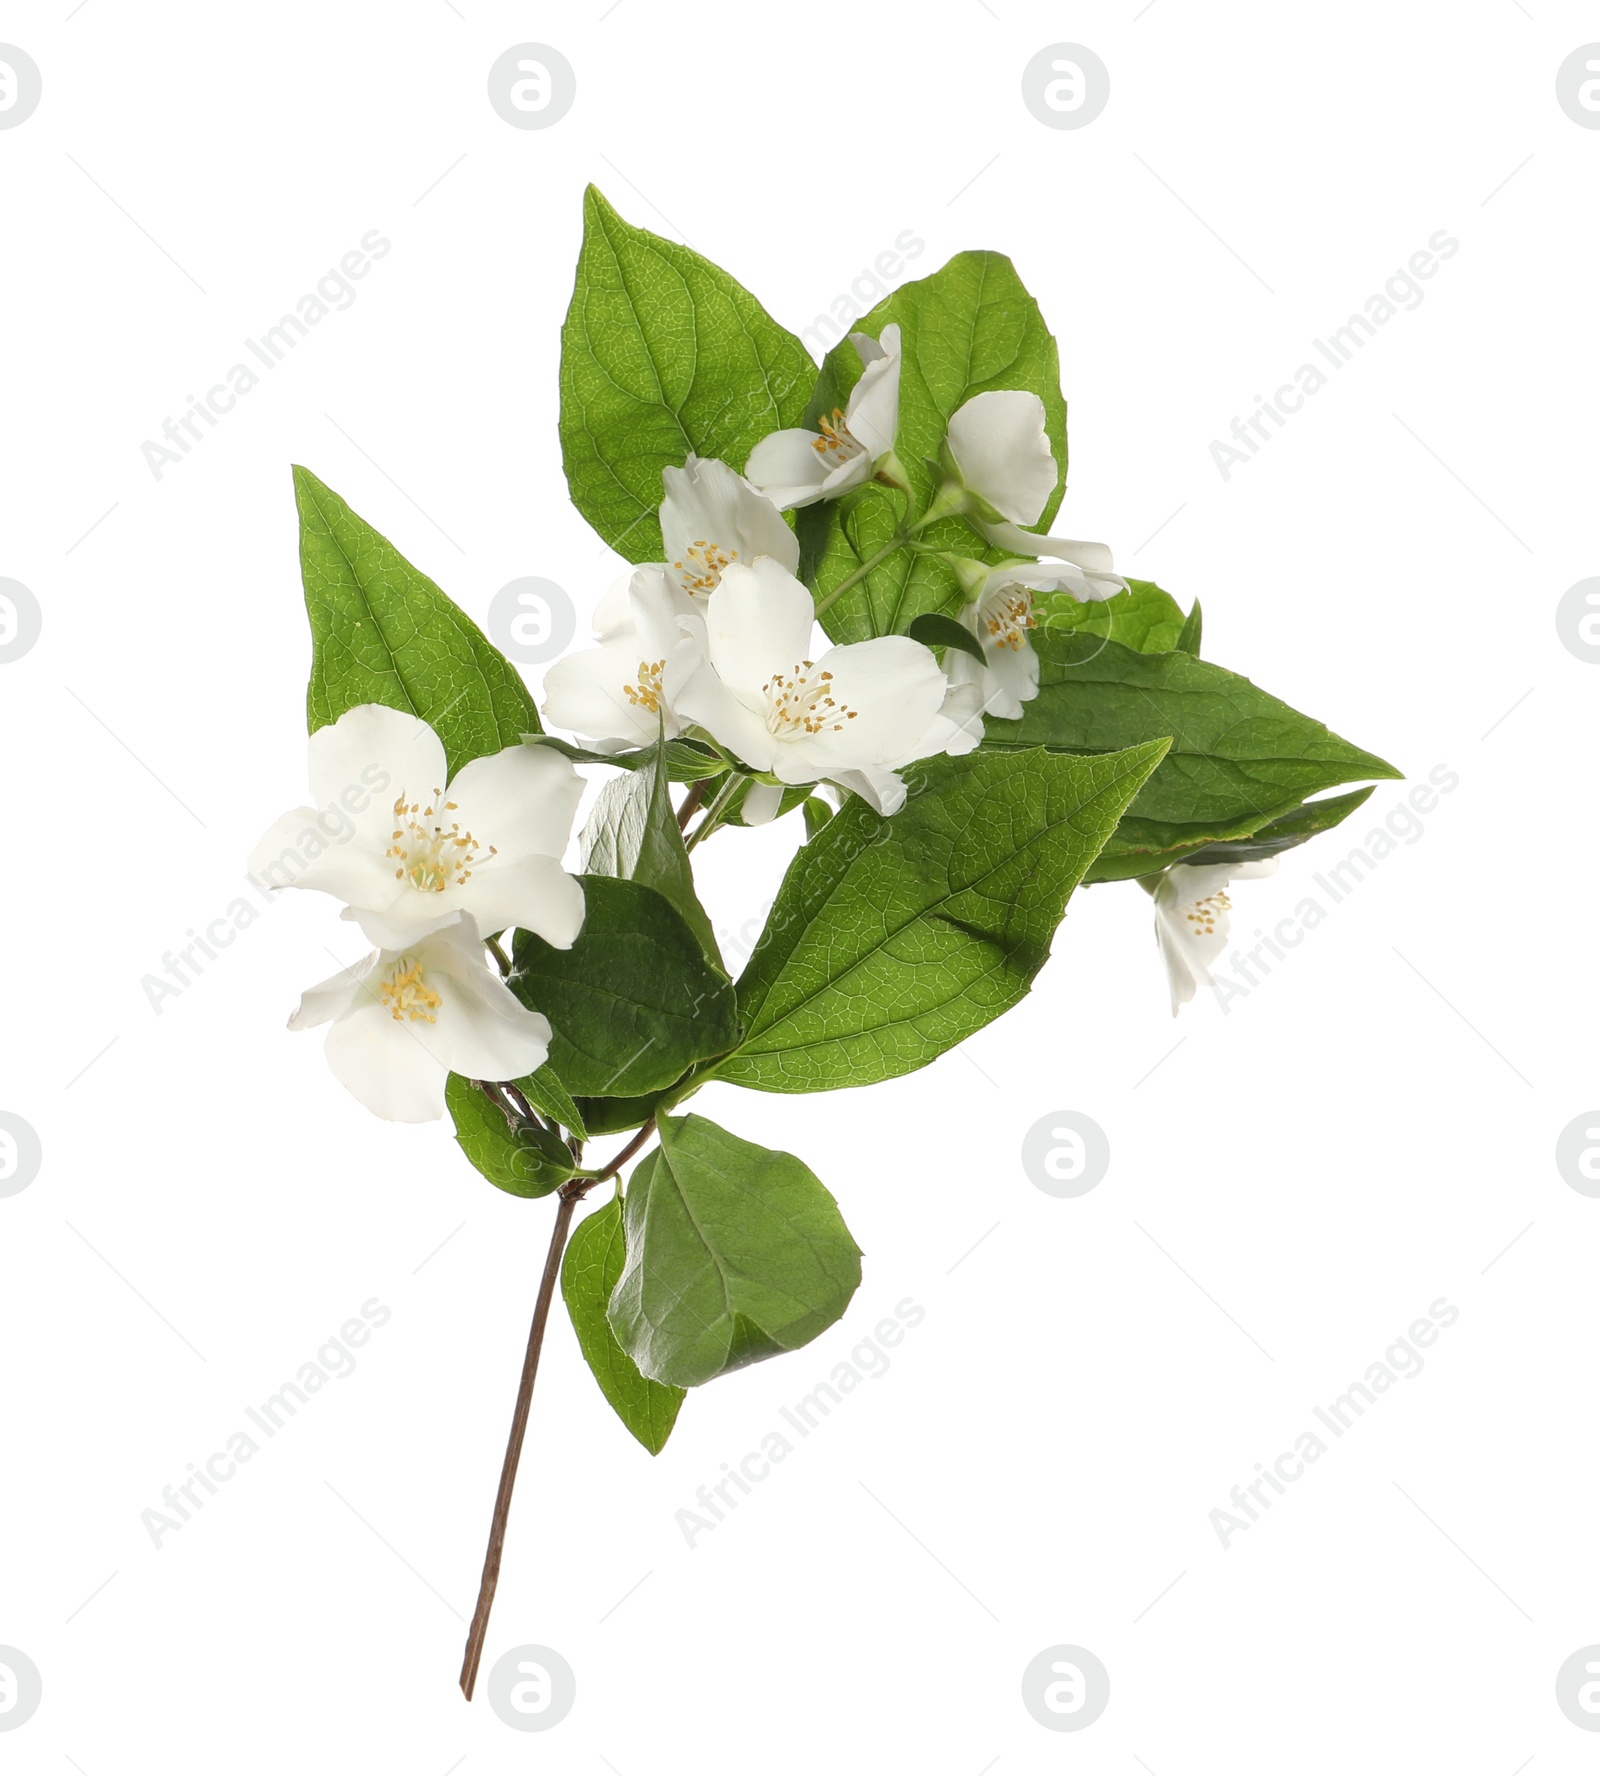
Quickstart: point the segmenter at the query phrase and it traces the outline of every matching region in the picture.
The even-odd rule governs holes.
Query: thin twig
[[[510,1432],[495,1502],[479,1593],[466,1644],[460,1685],[467,1700],[472,1700],[499,1575],[513,1489],[529,1415],[540,1353],[562,1259],[576,1205],[589,1187],[587,1180],[577,1186],[563,1186],[535,1307]]]
[[[494,1509],[477,1602],[466,1643],[460,1686],[469,1702],[473,1696],[500,1570],[512,1496],[531,1407],[532,1397],[545,1330],[576,1205],[595,1185],[617,1175],[656,1132],[653,1117],[640,1129],[597,1177],[573,1180],[559,1190],[560,1199],[536,1303]]]
[[[686,828],[690,819],[704,801],[710,779],[702,779],[691,784],[676,812],[677,823],[681,833]]]

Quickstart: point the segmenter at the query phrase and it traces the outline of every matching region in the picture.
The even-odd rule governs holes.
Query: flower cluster
[[[900,487],[895,459],[902,354],[900,328],[889,324],[878,339],[852,334],[863,371],[845,405],[812,429],[781,429],[756,444],[741,475],[724,462],[691,456],[683,468],[665,470],[660,520],[668,561],[631,569],[604,596],[594,617],[597,646],[558,661],[545,679],[546,713],[554,723],[611,750],[691,733],[705,736],[752,782],[740,812],[752,825],[777,813],[784,786],[831,783],[891,815],[905,800],[900,769],[921,758],[972,751],[982,739],[984,714],[1014,718],[1037,692],[1040,668],[1030,642],[1036,594],[1054,592],[1100,601],[1123,589],[1106,546],[1038,535],[1020,527],[1037,521],[1057,481],[1041,398],[1026,391],[994,390],[970,398],[950,420],[944,456],[948,480],[909,536],[941,516],[966,516],[977,542],[1010,552],[998,565],[942,551],[967,597],[960,618],[983,652],[947,649],[942,663],[930,646],[898,634],[832,647],[822,638],[812,595],[797,576],[800,547],[782,512],[855,493],[875,477]]]

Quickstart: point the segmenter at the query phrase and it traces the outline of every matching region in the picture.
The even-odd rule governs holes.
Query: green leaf
[[[1193,603],[1184,623],[1183,629],[1175,644],[1177,648],[1198,658],[1201,652],[1203,621],[1202,607],[1197,597]]]
[[[657,510],[663,495],[662,468],[683,464],[689,453],[720,458],[742,472],[751,450],[767,433],[799,424],[815,381],[816,368],[801,341],[780,326],[739,282],[694,251],[627,224],[592,185],[585,193],[584,232],[573,297],[562,332],[560,432],[565,470],[574,503],[607,543],[633,562],[659,561],[664,554]]]
[[[548,1062],[534,1073],[514,1082],[533,1107],[552,1121],[572,1132],[581,1141],[587,1140],[590,1132],[581,1113]]]
[[[1132,805],[1085,879],[1107,880],[1147,874],[1214,842],[1238,840],[1298,808],[1307,797],[1352,781],[1397,777],[1394,767],[1351,744],[1234,673],[1180,651],[1140,653],[1095,635],[1034,632],[1042,668],[1040,690],[1019,721],[988,720],[984,750],[1043,746],[1069,754],[1114,752],[1156,735],[1172,735],[1171,751]]]
[[[747,1033],[740,1047],[706,1074],[758,1089],[796,1093],[867,1084],[922,1067],[1021,1000],[1049,953],[1051,938],[1069,895],[1167,748],[1159,740],[1107,757],[1073,759],[1039,750],[1025,754],[979,753],[924,762],[905,773],[910,796],[902,811],[886,820],[854,798],[800,851],[783,880],[767,926],[737,987]]]
[[[470,1161],[489,1181],[510,1194],[526,1198],[545,1197],[572,1176],[575,1168],[570,1151],[558,1136],[523,1127],[514,1133],[503,1111],[473,1082],[452,1072],[446,1083],[446,1102],[454,1124],[456,1140]]]
[[[636,1167],[624,1202],[626,1266],[611,1298],[609,1319],[620,1343],[646,1377],[679,1386],[696,1386],[737,1368],[804,1345],[841,1317],[861,1280],[860,1253],[827,1189],[799,1159],[742,1140],[697,1115],[661,1120],[661,1145]]]
[[[804,803],[802,809],[808,841],[814,838],[833,817],[835,810],[825,799],[812,795]]]
[[[1186,616],[1173,598],[1153,582],[1129,580],[1128,590],[1104,601],[1081,602],[1064,593],[1038,595],[1035,602],[1037,631],[1052,635],[1089,634],[1116,641],[1137,652],[1163,652],[1176,648],[1182,635]]]
[[[433,727],[443,742],[451,775],[473,759],[516,745],[523,734],[539,732],[538,710],[518,673],[453,602],[311,472],[298,466],[293,470],[301,528],[301,559],[307,609],[313,636],[313,661],[307,701],[309,729],[314,732],[358,705],[375,703],[414,713]]]
[[[527,930],[516,932],[511,990],[527,1005],[547,1016],[553,1028],[549,1062],[567,1090],[579,1099],[626,1097],[657,1091],[676,1082],[694,1062],[725,1053],[738,1039],[739,1027],[733,989],[724,975],[707,961],[692,930],[662,895],[643,884],[602,875],[581,876],[586,898],[584,927],[570,949],[558,950]]]
[[[686,1393],[683,1388],[663,1384],[645,1377],[618,1341],[607,1318],[607,1305],[626,1265],[622,1202],[617,1197],[580,1223],[567,1248],[561,1274],[562,1290],[583,1356],[606,1399],[628,1430],[654,1456],[667,1443]]]
[[[907,632],[911,638],[931,648],[946,648],[953,647],[975,659],[981,664],[986,664],[983,646],[974,634],[954,618],[934,613],[923,613],[912,620]]]
[[[699,940],[704,956],[718,972],[725,972],[711,923],[696,893],[692,869],[671,797],[661,749],[657,748],[650,759],[627,776],[612,780],[602,791],[582,834],[583,870],[640,882],[661,894],[683,918]]]
[[[1368,786],[1347,794],[1310,801],[1289,815],[1267,823],[1243,840],[1210,844],[1185,856],[1181,861],[1195,865],[1248,862],[1275,856],[1339,825],[1369,799],[1376,786]]]
[[[935,490],[929,460],[937,461],[950,417],[973,395],[994,389],[1023,389],[1040,395],[1059,476],[1040,521],[1046,525],[1059,504],[1067,463],[1066,406],[1060,388],[1058,349],[1035,302],[1004,255],[984,251],[962,253],[929,277],[903,285],[856,325],[876,339],[891,322],[902,327],[902,365],[897,453],[922,510]],[[838,643],[903,631],[922,612],[956,612],[962,597],[951,569],[935,557],[901,551],[844,595],[822,617],[829,634]],[[894,534],[899,514],[895,499],[875,489],[847,512],[860,554],[850,540],[840,501],[821,502],[802,511],[798,524],[805,565],[820,596],[833,588]],[[862,369],[859,354],[847,338],[827,356],[810,411],[810,420],[843,406]],[[923,532],[923,541],[975,558],[1001,560],[962,519],[949,519]]]
[[[624,1097],[585,1097],[578,1102],[591,1136],[604,1136],[635,1130],[649,1120],[663,1100],[672,1100],[675,1080],[666,1088],[641,1095]]]

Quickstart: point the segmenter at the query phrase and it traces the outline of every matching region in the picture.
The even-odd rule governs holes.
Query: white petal
[[[286,1027],[293,1031],[300,1031],[333,1021],[353,1007],[363,993],[365,984],[379,958],[372,956],[339,972],[304,992]]]
[[[717,557],[750,562],[761,555],[771,556],[792,572],[799,566],[799,540],[774,503],[722,461],[691,456],[683,468],[666,468],[663,472],[665,491],[660,517],[668,564],[695,580],[707,577],[705,559],[708,549],[715,549]]]
[[[1083,569],[1086,574],[1108,576],[1118,581],[1113,590],[1122,590],[1124,584],[1116,574],[1111,549],[1102,543],[1036,535],[1008,523],[994,523],[979,521],[979,528],[992,545],[1025,556],[1048,557]]]
[[[492,933],[516,926],[536,933],[557,949],[569,949],[582,927],[586,907],[582,886],[553,856],[529,855],[493,867],[475,875],[465,887],[448,892],[456,896],[455,905],[472,916],[481,932]]]
[[[706,618],[710,660],[719,676],[739,693],[758,694],[776,671],[788,673],[811,655],[815,605],[807,587],[770,557],[750,567],[730,565],[708,602]]]
[[[755,781],[750,781],[739,809],[740,814],[745,823],[752,827],[766,824],[776,817],[780,808],[784,791],[782,786]]]
[[[940,755],[959,756],[974,750],[982,741],[984,731],[982,718],[984,707],[983,693],[979,683],[951,679],[940,707],[914,745],[892,763],[897,769],[921,759]],[[970,656],[955,654],[977,673],[982,671]],[[947,656],[947,675],[950,661]]]
[[[1030,391],[998,390],[973,395],[951,418],[947,438],[967,489],[979,494],[1005,516],[1021,524],[1034,524],[1056,486],[1057,467],[1045,429],[1045,410],[1041,399]]]
[[[493,844],[502,857],[519,857],[530,852],[558,858],[566,849],[584,783],[570,762],[550,748],[534,744],[520,744],[469,762],[448,785],[448,800],[457,805],[448,818],[473,834],[483,850]]]
[[[349,709],[331,725],[320,728],[310,737],[310,783],[313,800],[324,810],[342,805],[340,800],[366,790],[373,830],[377,830],[401,793],[416,801],[444,788],[447,772],[444,748],[433,728],[415,715],[375,703]]]
[[[817,447],[824,442],[818,433],[796,428],[771,433],[757,444],[746,465],[746,475],[780,511],[810,504],[821,498],[830,470],[830,457]]]
[[[857,794],[880,814],[887,816],[898,812],[906,800],[906,789],[902,780],[895,772],[878,767],[863,767],[859,769],[835,772],[830,780],[842,788]]]
[[[898,428],[901,363],[901,336],[898,324],[889,325],[876,344],[863,334],[850,335],[865,365],[862,376],[852,390],[846,407],[846,423],[850,432],[874,461],[893,449]]]
[[[247,867],[252,880],[267,888],[295,887],[326,892],[353,904],[384,906],[398,895],[392,867],[381,855],[377,842],[387,845],[390,812],[385,808],[382,834],[359,833],[343,811],[302,807],[280,817],[252,850]]]
[[[348,1090],[373,1113],[387,1120],[412,1123],[434,1120],[444,1115],[447,1068],[414,1033],[416,1026],[405,1020],[396,1020],[384,1004],[369,996],[331,1026],[324,1049],[333,1073]]]
[[[546,1017],[523,1006],[489,965],[469,921],[432,939],[419,954],[431,981],[437,979],[442,1002],[438,1014],[437,1039],[449,1069],[471,1078],[502,1080],[518,1078],[536,1069],[547,1059],[551,1028]]]

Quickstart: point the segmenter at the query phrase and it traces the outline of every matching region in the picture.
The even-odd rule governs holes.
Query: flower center
[[[858,712],[837,702],[830,690],[833,674],[828,671],[817,672],[813,661],[806,660],[793,667],[791,675],[776,674],[761,688],[768,701],[766,724],[769,733],[780,739],[794,739],[830,731],[841,731],[848,720],[856,719]]]
[[[490,845],[485,854],[471,831],[463,832],[458,820],[445,824],[445,815],[457,811],[458,804],[442,800],[442,791],[434,790],[431,804],[408,803],[404,792],[396,800],[393,811],[396,823],[387,857],[396,861],[395,877],[424,892],[441,892],[451,885],[464,885],[482,856],[495,857],[498,848]]]
[[[984,604],[981,619],[985,639],[991,647],[1021,651],[1027,646],[1027,632],[1037,626],[1033,593],[1027,588],[1005,586],[989,597]]]
[[[846,423],[843,411],[837,408],[832,413],[818,422],[821,435],[813,440],[812,448],[837,466],[862,454],[865,448],[853,436]]]
[[[428,986],[421,964],[412,958],[402,957],[379,985],[379,996],[395,1021],[416,1021],[437,1022],[436,1015],[442,1003],[441,996]]]
[[[702,539],[691,544],[686,551],[687,559],[673,563],[685,591],[692,595],[707,595],[716,588],[726,567],[738,559],[738,549],[726,550],[718,543]]]
[[[624,684],[623,689],[630,702],[637,707],[641,707],[651,713],[659,713],[664,692],[662,678],[666,663],[664,659],[653,663],[641,661],[638,668],[639,685]]]
[[[1231,911],[1231,900],[1226,891],[1222,890],[1185,908],[1184,916],[1193,928],[1192,934],[1199,937],[1210,937],[1216,933],[1218,919]]]

